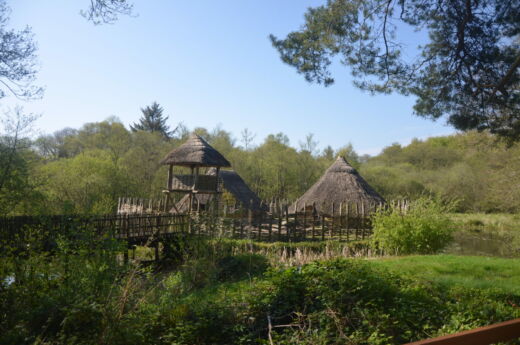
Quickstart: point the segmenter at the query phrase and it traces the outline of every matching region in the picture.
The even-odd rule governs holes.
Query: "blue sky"
[[[11,26],[18,28],[28,25],[32,27],[39,49],[39,84],[47,88],[42,100],[21,103],[26,110],[42,114],[36,125],[42,133],[50,133],[64,127],[77,128],[87,122],[101,121],[114,114],[127,125],[138,120],[141,108],[157,100],[163,107],[173,126],[180,121],[189,128],[200,127],[213,128],[218,125],[234,134],[239,141],[242,129],[247,128],[256,134],[256,144],[260,143],[269,133],[284,132],[289,138],[296,148],[308,133],[313,133],[321,149],[328,145],[338,148],[350,142],[359,153],[377,154],[382,148],[394,142],[406,144],[414,137],[423,138],[454,133],[453,129],[444,125],[443,121],[433,122],[412,115],[413,98],[400,96],[371,96],[354,88],[348,70],[342,66],[334,66],[336,83],[328,88],[307,83],[294,69],[282,63],[267,38],[270,33],[283,36],[301,25],[306,7],[320,5],[325,1],[274,1],[215,0],[199,1],[134,0],[136,17],[123,17],[114,25],[95,26],[79,16],[79,11],[88,5],[88,0],[50,0],[46,1],[24,0],[11,0]],[[10,97],[1,101],[4,108],[21,102]]]

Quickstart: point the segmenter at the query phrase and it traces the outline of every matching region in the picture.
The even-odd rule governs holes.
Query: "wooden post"
[[[263,213],[261,211],[259,215],[257,215],[257,222],[258,234],[257,239],[259,240],[261,239],[262,227],[262,221],[263,221],[262,217]],[[261,202],[260,204],[260,208],[261,210],[263,206],[263,202]],[[251,207],[253,206],[251,203]]]
[[[244,237],[244,214],[245,210],[243,206],[243,204],[241,204],[240,217],[240,238],[243,239]]]
[[[333,201],[331,212],[332,210],[331,220],[330,237],[330,239],[332,239],[334,235],[334,231],[335,215],[335,204]]]
[[[283,216],[282,212],[282,208],[279,198],[277,201],[277,206],[278,224],[278,241],[281,241],[282,231],[282,220]]]
[[[216,177],[215,196],[215,215],[218,219],[219,212],[220,202],[220,192],[218,186],[219,188],[219,177],[220,167],[216,167]]]
[[[236,200],[235,200],[233,208],[233,211],[231,219],[232,223],[232,238],[235,238],[236,226],[237,207],[237,203]]]
[[[316,214],[316,207],[315,202],[313,202],[312,207],[312,237],[313,241],[315,237],[315,232]]]
[[[340,203],[339,214],[339,238],[340,242],[342,240],[342,236],[343,220],[342,214],[343,206],[343,202]]]
[[[346,203],[345,216],[345,220],[346,234],[347,242],[349,241],[350,233],[349,229],[350,227],[349,219],[350,215],[349,212],[350,206],[349,208],[350,203],[348,202]]]
[[[363,201],[361,201],[361,214],[362,218],[361,225],[361,229],[362,233],[361,234],[363,240],[365,237],[365,229],[366,225],[365,212],[365,206]]]
[[[249,201],[248,214],[248,225],[251,226],[252,224],[252,211],[251,207],[252,203],[252,200]]]
[[[294,218],[293,235],[293,239],[295,236],[298,237],[298,224],[297,219],[298,209],[298,205],[296,201],[295,205],[294,214]]]
[[[192,173],[193,179],[192,190],[197,190],[197,186],[199,174],[199,166],[193,167],[192,165]]]
[[[221,223],[224,228],[222,229],[221,230],[221,234],[225,234],[226,230],[227,230],[227,226],[226,226],[225,222],[227,215],[227,203],[224,203],[223,208],[222,219],[222,223]]]
[[[325,237],[325,222],[324,218],[325,218],[323,213],[322,211],[320,216],[319,214],[318,216],[320,220],[321,226],[321,240],[324,241]]]
[[[172,190],[173,172],[173,164],[169,164],[168,176],[167,187],[168,191]]]
[[[289,218],[287,202],[285,202],[284,205],[284,209],[286,221],[286,230],[288,241],[290,241],[291,235],[291,233],[289,225]]]
[[[250,200],[247,209],[247,224],[248,222],[247,237],[249,239],[251,239],[251,235],[253,228],[252,223],[253,225],[253,217],[251,208],[252,200]]]
[[[168,175],[167,185],[166,200],[166,204],[165,208],[167,208],[169,212],[169,210],[171,195],[170,196],[171,191],[173,188],[172,184],[173,178],[173,164],[169,164]]]
[[[273,218],[273,214],[271,211],[269,215],[269,233],[268,238],[270,242],[272,239],[272,234]]]
[[[357,222],[356,220],[355,236],[355,240],[358,240],[360,224],[360,219],[359,206],[357,202],[355,204],[356,216]]]
[[[307,219],[307,207],[306,202],[304,202],[304,206],[303,223],[303,238],[305,241],[306,237]]]

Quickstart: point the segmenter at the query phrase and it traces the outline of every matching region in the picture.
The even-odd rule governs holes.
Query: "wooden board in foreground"
[[[408,345],[488,345],[520,338],[520,318],[483,327],[454,334],[419,341],[407,344]]]

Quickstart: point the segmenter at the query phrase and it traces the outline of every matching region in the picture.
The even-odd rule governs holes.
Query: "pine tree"
[[[138,130],[160,133],[164,138],[169,139],[171,138],[177,129],[171,130],[169,126],[166,123],[169,117],[163,114],[163,109],[156,101],[152,105],[141,109],[143,116],[139,119],[139,123],[135,123],[129,126],[133,132],[140,131]]]
[[[520,2],[499,0],[474,1],[470,0],[397,0],[329,0],[324,4],[307,10],[303,26],[281,39],[271,35],[271,41],[280,54],[282,61],[292,66],[309,81],[329,85],[334,82],[331,66],[336,61],[340,61],[350,69],[354,86],[372,93],[386,94],[396,92],[406,96],[415,96],[416,102],[413,109],[416,115],[431,119],[445,117],[448,123],[461,130],[487,130],[513,140],[520,140]],[[409,36],[412,28],[421,35]]]

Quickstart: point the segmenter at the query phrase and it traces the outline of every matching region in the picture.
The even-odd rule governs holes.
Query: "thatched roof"
[[[292,211],[302,212],[305,205],[309,206],[315,203],[317,211],[329,213],[333,202],[338,206],[343,202],[349,202],[371,204],[375,204],[384,203],[385,201],[359,174],[343,157],[338,157],[336,161],[329,167],[318,181],[291,206]]]
[[[186,142],[177,148],[173,149],[160,163],[166,165],[170,164],[182,166],[218,167],[229,167],[232,165],[219,152],[206,142],[203,138],[198,135],[193,133]]]
[[[220,170],[219,175],[223,182],[223,187],[240,203],[245,207],[254,211],[261,211],[266,209],[266,207],[261,205],[261,200],[249,187],[243,179],[234,170]],[[213,198],[213,194],[201,194],[194,194],[194,204],[199,203],[201,205],[205,205]],[[177,209],[181,212],[186,212],[189,207],[189,195],[185,195],[176,205]],[[217,173],[215,168],[211,168],[206,174],[214,176]]]

